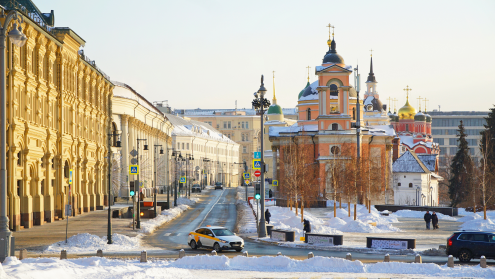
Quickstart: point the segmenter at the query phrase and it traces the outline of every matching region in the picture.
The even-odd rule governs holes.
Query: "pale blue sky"
[[[85,53],[114,80],[127,83],[150,101],[168,100],[172,108],[233,108],[237,99],[239,108],[251,106],[252,93],[259,88],[260,75],[264,74],[267,80],[265,84],[271,96],[272,88],[272,71],[276,71],[276,88],[278,103],[284,107],[294,107],[297,103],[297,94],[306,86],[307,66],[311,66],[311,81],[315,81],[314,66],[320,65],[327,50],[328,23],[334,25],[338,53],[344,57],[346,63],[355,67],[358,60],[363,84],[369,71],[369,50],[373,48],[374,70],[378,85],[377,90],[383,103],[390,97],[398,99],[398,109],[406,102],[404,88],[408,85],[412,88],[410,102],[417,108],[417,98],[426,96],[429,100],[428,109],[455,110],[488,110],[495,102],[495,1],[488,0],[458,1],[266,1],[167,1],[87,0],[83,1],[63,0],[33,0],[42,12],[55,11],[55,26],[71,28],[86,41]]]

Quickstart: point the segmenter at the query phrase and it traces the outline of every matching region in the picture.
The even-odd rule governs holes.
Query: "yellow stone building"
[[[65,205],[69,203],[73,206],[72,215],[76,215],[103,207],[106,202],[107,186],[107,162],[105,158],[107,154],[112,92],[114,86],[106,75],[80,49],[85,46],[85,41],[68,27],[59,28],[53,27],[54,14],[42,14],[30,0],[17,2],[19,11],[24,17],[22,29],[28,40],[22,48],[17,47],[7,40],[6,60],[7,72],[7,160],[8,214],[10,222],[10,229],[15,231],[63,218],[65,214]],[[12,3],[17,1],[0,1],[5,9],[13,9]],[[69,170],[73,170],[73,183],[69,189]]]

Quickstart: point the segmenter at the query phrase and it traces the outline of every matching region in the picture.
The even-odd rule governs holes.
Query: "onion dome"
[[[267,112],[267,114],[283,114],[282,109],[278,104],[272,104],[269,108]]]
[[[345,64],[344,61],[343,57],[338,54],[337,55],[336,47],[336,43],[334,38],[331,42],[330,47],[328,51],[325,55],[323,59],[323,64],[330,63],[341,64]]]
[[[426,121],[427,122],[431,123],[432,121],[432,119],[430,115],[426,113],[426,110],[424,114],[425,115]]]
[[[414,120],[417,121],[422,121],[422,122],[426,121],[426,116],[420,111],[414,116]]]
[[[303,93],[301,97],[305,97],[311,95],[318,94],[317,90],[316,89],[317,86],[319,81],[316,81],[314,82],[308,86],[302,91]],[[308,83],[309,85],[309,82]]]
[[[308,80],[306,87],[302,90],[300,92],[298,96],[298,100],[299,99],[303,96],[305,89],[309,87],[310,85],[309,81]]]
[[[395,111],[393,115],[392,113],[391,120],[395,122],[399,122],[399,117]]]
[[[399,119],[409,120],[413,120],[415,115],[416,115],[416,111],[414,107],[410,105],[407,97],[406,104],[398,110]]]

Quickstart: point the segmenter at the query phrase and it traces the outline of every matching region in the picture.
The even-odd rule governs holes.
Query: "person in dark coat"
[[[433,229],[437,229],[439,228],[438,223],[438,217],[435,212],[432,212],[431,220],[432,220]]]
[[[269,198],[272,198],[273,194],[272,190],[270,188],[269,193]]]
[[[304,219],[303,224],[304,224],[303,231],[306,233],[310,233],[311,231],[311,225],[309,220]]]
[[[140,201],[144,201],[144,199],[145,197],[143,192],[141,192],[140,195]]]
[[[429,230],[430,230],[430,224],[432,217],[432,215],[428,212],[430,211],[427,211],[424,216],[424,219],[426,223],[426,229]]]
[[[265,214],[265,219],[268,224],[270,223],[270,220],[271,214],[268,209],[266,209]]]

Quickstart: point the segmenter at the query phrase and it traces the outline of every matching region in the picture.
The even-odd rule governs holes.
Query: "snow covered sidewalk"
[[[456,277],[483,278],[495,278],[495,267],[482,268],[478,266],[457,266],[451,269],[445,265],[394,262],[369,264],[364,264],[359,261],[350,261],[338,258],[319,257],[303,260],[296,260],[283,256],[271,257],[267,256],[257,257],[247,257],[239,256],[232,258],[220,256],[197,255],[174,260],[149,261],[143,264],[136,260],[120,260],[96,257],[61,260],[54,258],[31,258],[20,261],[13,257],[9,257],[0,267],[0,278],[24,278],[51,279],[55,277],[60,278],[106,278],[110,279],[133,278],[257,278],[263,277],[278,278],[290,277],[294,278],[323,277],[369,277],[380,278],[393,276],[423,278],[435,277],[448,278]]]
[[[178,217],[193,204],[197,202],[198,198],[193,198],[189,199],[185,198],[178,198],[177,200],[178,206],[167,210],[162,211],[160,215],[155,218],[141,221],[141,229],[139,230],[140,234],[135,237],[131,237],[115,233],[112,236],[113,244],[107,244],[107,236],[100,237],[92,234],[82,233],[75,235],[67,239],[67,243],[64,241],[60,241],[48,246],[43,252],[46,253],[60,253],[61,250],[67,250],[68,254],[79,253],[96,253],[96,251],[100,249],[106,252],[140,251],[145,248],[149,248],[142,245],[141,238],[144,234],[149,234],[155,231],[160,226]],[[132,224],[132,220],[128,221]],[[156,250],[157,248],[152,248]]]

